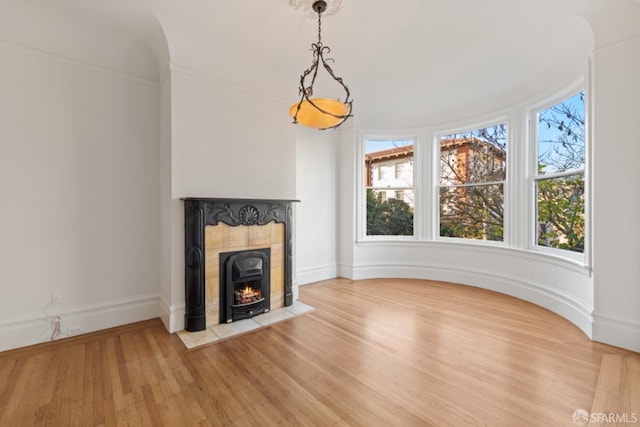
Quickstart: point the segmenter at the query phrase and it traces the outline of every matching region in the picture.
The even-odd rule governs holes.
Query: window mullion
[[[452,188],[475,187],[481,186],[500,185],[504,185],[506,181],[507,180],[498,180],[500,181],[496,181],[478,182],[474,183],[452,184],[443,184],[445,185],[440,184],[438,188]]]

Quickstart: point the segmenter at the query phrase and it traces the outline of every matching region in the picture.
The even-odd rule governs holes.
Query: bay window
[[[565,98],[559,97],[536,108],[515,107],[482,126],[450,128],[462,130],[439,132],[434,128],[417,129],[415,137],[385,138],[366,138],[361,139],[358,195],[360,216],[357,239],[366,241],[411,240],[417,242],[484,243],[513,248],[533,250],[584,262],[586,225],[585,216],[588,191],[586,184],[585,103],[583,90]],[[533,125],[527,129],[526,121]]]

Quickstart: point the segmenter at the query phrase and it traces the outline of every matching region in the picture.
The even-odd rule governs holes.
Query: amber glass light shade
[[[350,111],[350,105],[344,103],[338,100],[329,98],[316,98],[311,100],[319,109],[306,100],[293,104],[288,112],[298,123],[307,127],[318,129],[327,129],[335,127],[342,123],[349,117]],[[301,106],[298,112],[298,105]],[[328,114],[320,110],[328,112]]]

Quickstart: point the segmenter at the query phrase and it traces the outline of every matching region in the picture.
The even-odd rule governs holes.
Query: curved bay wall
[[[416,242],[412,243],[382,244],[368,243],[356,245],[352,264],[340,264],[339,275],[356,280],[371,278],[411,278],[444,281],[483,288],[509,295],[540,305],[560,315],[575,324],[587,335],[591,336],[593,301],[593,281],[587,269],[567,261],[548,256],[515,249],[484,247],[478,245]]]

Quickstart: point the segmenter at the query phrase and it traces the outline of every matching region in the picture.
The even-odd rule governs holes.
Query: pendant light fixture
[[[299,89],[301,97],[300,101],[292,105],[289,112],[293,119],[294,124],[299,123],[307,127],[324,130],[338,127],[351,116],[352,104],[348,87],[344,83],[341,77],[336,77],[332,69],[326,62],[334,59],[324,57],[330,53],[330,48],[322,44],[321,35],[321,14],[327,9],[327,2],[319,0],[313,3],[312,8],[318,15],[318,41],[312,44],[313,59],[311,67],[304,71],[300,78],[300,85]],[[314,92],[313,87],[316,81],[320,65],[346,93],[345,101],[329,98],[314,98]],[[311,74],[311,80],[308,86],[306,80]]]

